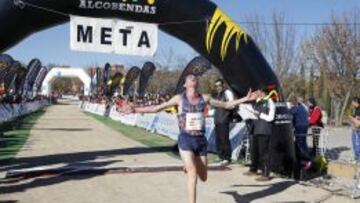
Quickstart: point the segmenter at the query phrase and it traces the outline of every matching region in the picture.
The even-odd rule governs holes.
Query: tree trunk
[[[340,111],[341,103],[340,101],[336,99],[334,102],[335,106],[334,104],[335,110],[334,108],[335,120],[335,126],[339,126],[341,125],[340,120]]]
[[[314,73],[313,66],[311,66],[310,69],[310,79],[309,84],[308,95],[309,99],[310,97],[314,97]]]
[[[351,88],[347,91],[343,104],[343,106],[342,106],[339,118],[340,125],[342,124],[344,116],[347,106],[347,105],[349,102],[350,97],[352,88]]]

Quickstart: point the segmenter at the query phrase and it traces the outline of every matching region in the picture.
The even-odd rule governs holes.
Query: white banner
[[[132,55],[153,56],[157,50],[158,42],[158,26],[155,24],[140,23],[121,20],[92,18],[85,17],[71,16],[70,27],[70,44],[71,50],[111,53]]]
[[[28,114],[43,108],[49,105],[48,101],[47,100],[44,100],[40,101],[36,101],[27,103],[8,105],[10,104],[0,104],[0,123],[13,120],[20,116]]]

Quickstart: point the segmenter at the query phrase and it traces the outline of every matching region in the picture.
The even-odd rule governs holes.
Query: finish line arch
[[[209,60],[219,71],[237,96],[245,96],[250,87],[254,90],[264,88],[274,89],[279,101],[284,101],[279,80],[249,34],[215,4],[209,0],[91,0],[0,0],[0,20],[1,24],[0,41],[0,52],[4,52],[31,34],[69,21],[71,15],[105,18],[113,18],[157,24],[161,30],[185,42],[200,54]],[[275,171],[282,172],[292,170],[296,159],[294,150],[293,131],[288,115],[288,111],[285,102],[278,106],[279,111],[276,118],[282,121],[273,126],[273,134],[270,148],[272,149],[271,156],[277,158],[272,160],[272,166],[277,166]]]
[[[185,42],[207,59],[219,70],[231,88],[239,96],[247,94],[249,88],[256,89],[271,85],[281,94],[280,84],[275,74],[248,33],[234,21],[214,3],[208,0],[129,0],[125,1],[113,0],[48,0],[44,1],[34,0],[0,0],[0,20],[1,24],[0,41],[0,52],[4,51],[13,46],[31,34],[69,21],[71,15],[102,18],[116,18],[133,21],[158,24],[161,30]]]
[[[80,68],[66,68],[56,67],[51,69],[45,78],[42,84],[42,94],[44,95],[48,95],[51,93],[52,89],[52,83],[56,78],[67,77],[76,77],[78,78],[83,82],[84,86],[84,95],[88,95],[90,94],[90,90],[91,80],[90,76],[86,73],[84,69]]]

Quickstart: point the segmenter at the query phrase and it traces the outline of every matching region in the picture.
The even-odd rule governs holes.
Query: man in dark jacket
[[[215,108],[215,116],[214,114],[215,125],[216,143],[218,155],[220,160],[222,164],[229,164],[231,161],[231,145],[229,137],[229,130],[230,132],[229,126],[230,124],[232,111],[228,109],[219,108]],[[218,79],[215,83],[217,94],[215,98],[221,101],[230,101],[234,100],[234,98],[233,94],[230,90],[225,88],[225,84],[223,80],[222,79]]]
[[[289,101],[292,105],[290,112],[292,114],[293,118],[293,122],[295,138],[295,142],[298,146],[304,153],[308,153],[308,147],[306,139],[307,134],[309,125],[309,119],[308,121],[309,114],[305,106],[298,102],[297,98],[294,96],[289,99]]]
[[[256,102],[253,106],[253,113],[257,116],[257,120],[253,120],[253,135],[251,145],[251,162],[250,171],[245,174],[248,175],[255,175],[260,168],[262,172],[262,176],[256,179],[258,181],[267,181],[271,180],[270,175],[271,168],[270,167],[270,151],[269,147],[270,137],[272,133],[273,122],[275,118],[275,109],[276,109],[274,101],[269,97],[267,97],[267,89],[265,88],[256,92],[257,96]]]

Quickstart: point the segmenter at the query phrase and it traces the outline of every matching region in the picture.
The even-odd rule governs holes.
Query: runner
[[[176,95],[167,102],[159,105],[153,106],[135,108],[128,105],[121,110],[125,113],[156,113],[170,106],[179,106],[179,122],[180,134],[178,138],[178,144],[181,157],[184,163],[184,169],[187,174],[188,199],[190,203],[196,203],[196,192],[197,178],[199,177],[201,181],[205,182],[207,179],[207,141],[205,135],[205,124],[204,113],[206,105],[208,104],[215,107],[230,109],[240,104],[253,99],[254,95],[249,91],[246,97],[236,100],[225,102],[213,99],[210,95],[198,93],[198,80],[196,76],[192,75],[188,75],[185,80],[185,93]]]

